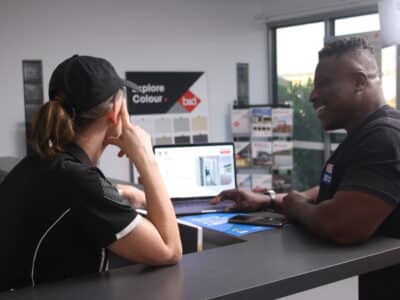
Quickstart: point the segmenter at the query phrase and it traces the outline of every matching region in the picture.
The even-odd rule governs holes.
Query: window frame
[[[365,15],[378,13],[378,9],[377,5],[370,5],[362,7],[354,8],[325,13],[315,14],[308,16],[298,17],[276,21],[273,21],[266,23],[267,31],[267,71],[269,76],[268,87],[269,104],[277,105],[279,101],[277,93],[278,93],[277,84],[278,80],[277,67],[277,53],[276,32],[277,28],[308,24],[306,23],[324,22],[325,26],[325,39],[335,35],[335,20],[343,18],[354,17]],[[399,57],[397,58],[396,75],[397,80],[396,85],[396,90],[400,92],[400,82]],[[396,103],[397,107],[400,107],[400,101],[399,92],[396,92]],[[399,56],[399,46],[397,46],[397,52]]]
[[[267,33],[267,72],[269,80],[268,81],[268,92],[269,104],[275,105],[279,104],[278,93],[278,81],[277,58],[277,29],[290,26],[303,25],[311,23],[322,22],[324,23],[324,33],[325,39],[327,39],[335,36],[335,21],[339,19],[354,17],[378,13],[378,8],[377,4],[342,10],[336,10],[332,12],[321,13],[304,16],[272,21],[266,23]],[[329,132],[324,132],[323,142],[314,142],[294,141],[303,144],[308,144],[297,148],[307,150],[311,150],[316,147],[321,148],[325,162],[338,145],[331,143],[331,136]],[[397,46],[396,63],[396,107],[400,109],[400,46]]]

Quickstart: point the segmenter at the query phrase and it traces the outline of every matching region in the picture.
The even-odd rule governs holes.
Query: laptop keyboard
[[[213,211],[224,211],[225,209],[226,208],[231,206],[233,202],[229,201],[221,202],[215,205],[213,205],[209,204],[209,200],[192,200],[188,201],[177,201],[173,203],[176,213],[195,213],[204,212],[208,210]]]

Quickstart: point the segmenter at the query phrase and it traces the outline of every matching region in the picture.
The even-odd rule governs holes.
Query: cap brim
[[[122,79],[124,80],[122,80],[124,85],[125,86],[134,90],[139,93],[143,93],[142,92],[137,84],[131,81],[127,80]]]

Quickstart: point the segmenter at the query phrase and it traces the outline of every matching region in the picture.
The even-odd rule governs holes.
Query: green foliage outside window
[[[294,111],[294,128],[293,139],[295,140],[319,142],[323,142],[323,137],[321,124],[309,99],[309,97],[313,87],[313,83],[310,77],[305,84],[295,83],[289,81],[283,82],[279,82],[278,87],[278,98],[283,102],[288,102]]]
[[[297,83],[280,79],[278,85],[278,96],[282,103],[289,103],[294,112],[294,119],[293,140],[300,141],[323,142],[323,131],[319,120],[311,103],[308,99],[313,87],[313,83],[310,77],[305,84]],[[323,158],[324,152],[320,150],[314,150],[302,149],[296,148],[293,152],[294,161],[292,183],[293,189],[302,190],[312,187],[318,184],[323,162]]]

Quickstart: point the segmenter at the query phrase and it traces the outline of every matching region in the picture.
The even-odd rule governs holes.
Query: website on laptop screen
[[[155,147],[155,155],[158,162],[164,180],[171,198],[207,197],[211,197],[216,195],[223,190],[228,189],[235,188],[234,150],[233,145],[227,144],[225,145],[180,146]]]

